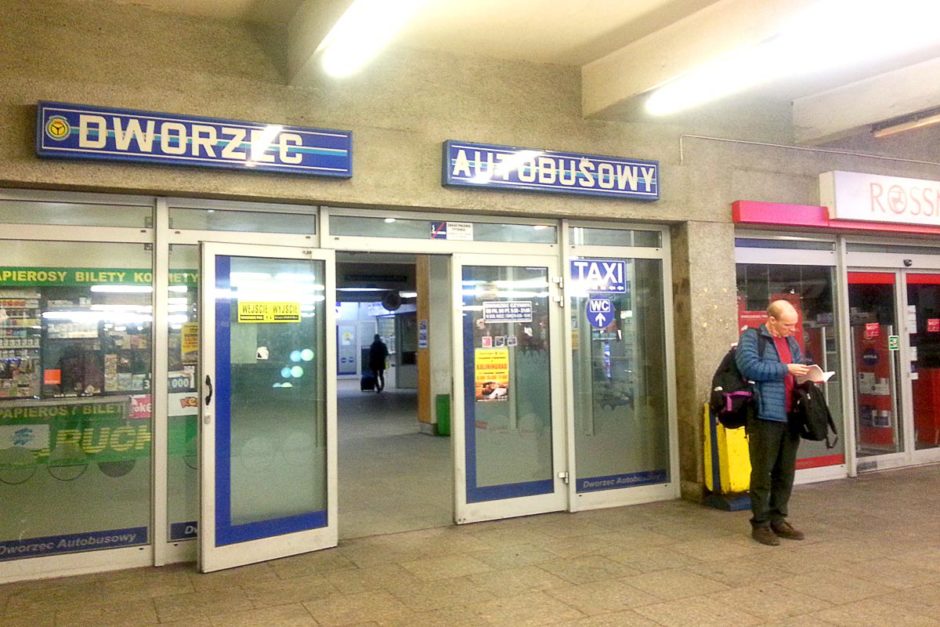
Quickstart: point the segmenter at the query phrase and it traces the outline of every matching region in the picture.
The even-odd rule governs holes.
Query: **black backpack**
[[[744,377],[738,369],[735,358],[737,345],[733,345],[720,363],[713,376],[709,403],[712,415],[727,429],[735,429],[745,426],[749,416],[754,416],[757,410],[758,394],[755,384]],[[767,340],[757,330],[747,329],[757,333],[758,341],[758,354],[762,358]]]
[[[822,392],[813,382],[809,381],[796,385],[793,391],[791,411],[788,416],[790,427],[798,432],[801,438],[813,441],[825,441],[828,449],[833,448],[838,441],[838,432]],[[830,442],[830,429],[833,435],[832,441]]]

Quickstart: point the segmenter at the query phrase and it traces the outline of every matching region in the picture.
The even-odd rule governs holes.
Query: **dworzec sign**
[[[935,227],[940,226],[940,181],[934,181],[837,171],[820,174],[820,203],[829,209],[829,219],[892,223]]]
[[[37,112],[36,152],[41,157],[125,161],[287,173],[346,178],[352,177],[351,132],[289,126],[267,123],[220,119],[52,102],[39,102]]]

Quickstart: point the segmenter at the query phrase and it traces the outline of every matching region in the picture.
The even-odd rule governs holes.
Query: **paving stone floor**
[[[207,575],[198,574],[190,564],[0,585],[0,625],[247,625],[724,625],[940,625],[940,466],[927,466],[797,487],[792,504],[791,521],[807,533],[807,540],[768,547],[753,542],[748,535],[747,512],[726,513],[679,501],[570,514],[560,513],[487,523],[360,538],[342,542],[338,548]]]

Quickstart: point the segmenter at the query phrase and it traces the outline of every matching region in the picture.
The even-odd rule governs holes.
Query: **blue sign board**
[[[571,278],[576,288],[583,292],[592,293],[627,293],[627,285],[626,261],[615,259],[572,259],[570,263]]]
[[[587,300],[586,311],[587,319],[590,325],[598,329],[603,329],[607,327],[614,321],[615,311],[612,301],[605,298],[591,298]]]
[[[142,527],[130,528],[59,535],[34,538],[0,541],[0,561],[14,559],[75,552],[133,546],[147,544],[147,527]]]
[[[448,140],[444,144],[443,167],[443,185],[496,189],[508,189],[603,196],[640,200],[659,200],[659,162],[627,158],[531,149]]]
[[[668,482],[668,472],[664,469],[656,470],[581,479],[577,481],[577,492],[581,493],[622,488]]]
[[[40,102],[38,106],[36,141],[37,154],[42,157],[142,162],[189,166],[224,168],[347,178],[352,176],[351,131],[328,130],[120,109],[52,102]]]
[[[431,239],[447,239],[447,221],[431,221]]]

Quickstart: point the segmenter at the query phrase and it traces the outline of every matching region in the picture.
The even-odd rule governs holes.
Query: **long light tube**
[[[647,113],[661,116],[673,114],[777,80],[803,74],[817,73],[891,57],[937,44],[936,25],[940,16],[940,3],[935,0],[893,0],[890,4],[879,0],[822,0],[781,25],[776,35],[757,45],[738,49],[688,72],[665,84],[651,94],[646,103]]]
[[[356,73],[376,57],[386,46],[390,44],[426,0],[355,0],[340,18],[321,43],[316,52],[320,57],[321,66],[327,74],[335,78],[344,78]]]
[[[886,137],[907,131],[936,125],[940,123],[940,112],[927,115],[925,114],[911,116],[887,125],[874,127],[871,132],[871,135],[876,138],[881,138]]]

